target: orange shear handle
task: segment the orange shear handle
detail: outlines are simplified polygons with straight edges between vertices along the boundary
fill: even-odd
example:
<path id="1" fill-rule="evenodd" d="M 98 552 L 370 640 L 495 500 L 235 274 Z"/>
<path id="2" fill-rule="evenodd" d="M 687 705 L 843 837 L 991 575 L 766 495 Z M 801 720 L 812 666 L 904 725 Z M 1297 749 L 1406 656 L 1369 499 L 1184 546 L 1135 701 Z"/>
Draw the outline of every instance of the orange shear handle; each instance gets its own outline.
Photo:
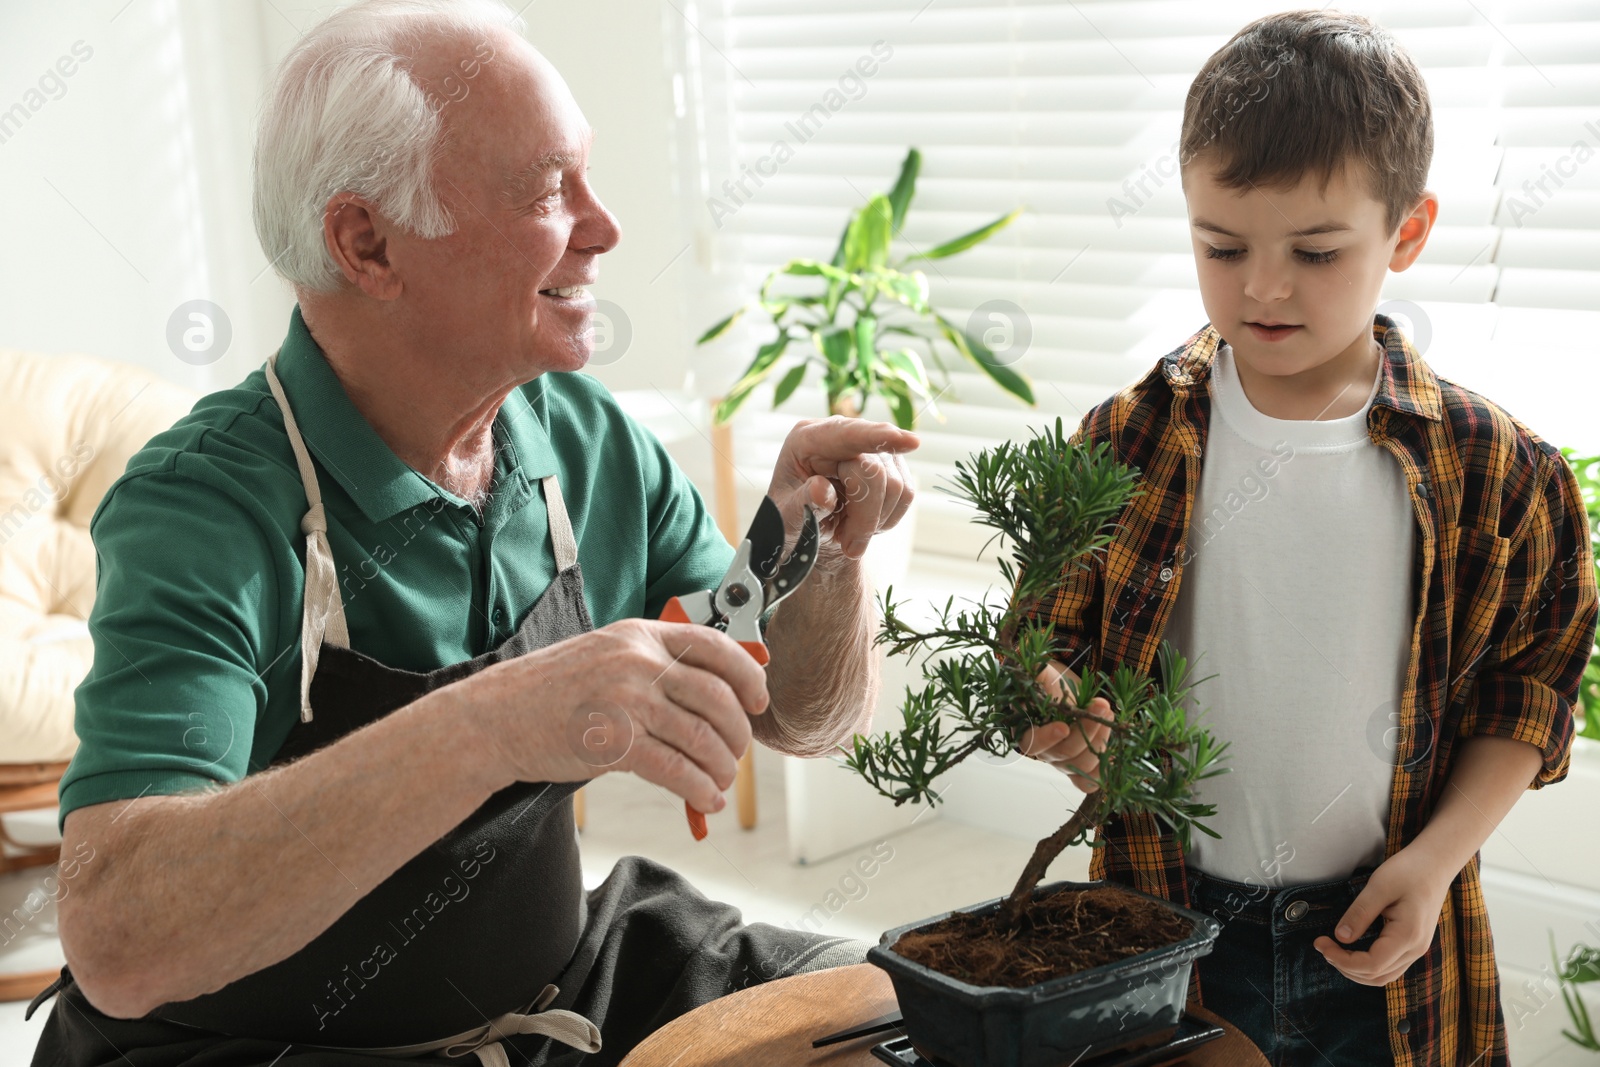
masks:
<path id="1" fill-rule="evenodd" d="M 705 814 L 697 810 L 686 799 L 685 808 L 691 833 L 697 841 L 705 839 L 709 835 Z M 678 622 L 692 622 L 677 596 L 671 598 L 663 610 L 661 616 L 661 621 Z M 740 642 L 741 646 L 764 668 L 769 662 L 768 648 L 763 644 L 758 642 Z"/>

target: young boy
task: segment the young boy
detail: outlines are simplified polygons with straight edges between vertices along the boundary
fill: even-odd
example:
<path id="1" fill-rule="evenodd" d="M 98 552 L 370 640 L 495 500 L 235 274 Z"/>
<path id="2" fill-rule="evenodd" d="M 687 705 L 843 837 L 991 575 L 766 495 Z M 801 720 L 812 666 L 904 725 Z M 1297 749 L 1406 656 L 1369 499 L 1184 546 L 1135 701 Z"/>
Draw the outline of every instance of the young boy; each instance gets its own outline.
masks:
<path id="1" fill-rule="evenodd" d="M 1184 112 L 1180 159 L 1202 298 L 1210 322 L 1144 377 L 1087 413 L 1073 440 L 1112 443 L 1119 459 L 1140 469 L 1142 491 L 1121 517 L 1116 540 L 1090 569 L 1069 573 L 1039 614 L 1055 623 L 1063 673 L 1126 662 L 1153 672 L 1159 641 L 1167 639 L 1193 664 L 1199 715 L 1229 747 L 1226 773 L 1200 784 L 1221 841 L 1197 833 L 1186 856 L 1168 826 L 1147 815 L 1113 820 L 1101 829 L 1090 872 L 1214 914 L 1224 926 L 1212 954 L 1198 961 L 1190 995 L 1243 1029 L 1274 1063 L 1504 1066 L 1507 1050 L 1491 936 L 1480 887 L 1478 850 L 1523 790 L 1560 781 L 1567 772 L 1577 688 L 1595 636 L 1597 599 L 1587 519 L 1574 475 L 1556 449 L 1490 401 L 1433 374 L 1391 319 L 1374 312 L 1386 270 L 1406 270 L 1423 250 L 1439 204 L 1425 184 L 1433 149 L 1430 100 L 1414 63 L 1387 33 L 1364 18 L 1331 11 L 1290 11 L 1254 21 L 1210 58 L 1193 83 Z M 1105 730 L 1057 725 L 1025 733 L 1020 747 L 1091 789 Z"/>

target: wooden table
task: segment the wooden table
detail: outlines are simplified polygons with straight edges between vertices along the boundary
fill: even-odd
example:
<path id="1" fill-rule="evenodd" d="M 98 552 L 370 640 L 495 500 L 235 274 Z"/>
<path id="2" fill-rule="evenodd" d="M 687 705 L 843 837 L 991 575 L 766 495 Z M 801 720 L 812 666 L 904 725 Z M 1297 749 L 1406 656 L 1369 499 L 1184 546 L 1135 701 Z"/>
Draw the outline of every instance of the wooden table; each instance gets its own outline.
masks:
<path id="1" fill-rule="evenodd" d="M 895 1031 L 882 1031 L 814 1050 L 811 1041 L 899 1009 L 889 974 L 877 966 L 865 963 L 798 975 L 745 988 L 681 1016 L 648 1037 L 625 1058 L 621 1067 L 849 1067 L 885 1067 L 870 1051 L 872 1046 L 896 1036 Z M 1173 1064 L 1183 1067 L 1267 1067 L 1267 1060 L 1239 1030 L 1204 1009 L 1191 1009 L 1197 1016 L 1223 1026 L 1227 1034 Z"/>

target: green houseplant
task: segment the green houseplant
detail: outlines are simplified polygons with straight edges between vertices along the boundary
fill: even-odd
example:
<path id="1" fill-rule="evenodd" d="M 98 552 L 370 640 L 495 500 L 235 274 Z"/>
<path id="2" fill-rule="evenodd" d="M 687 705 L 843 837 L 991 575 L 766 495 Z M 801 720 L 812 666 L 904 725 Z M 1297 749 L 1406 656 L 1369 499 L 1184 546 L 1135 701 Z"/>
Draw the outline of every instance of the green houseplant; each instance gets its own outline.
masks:
<path id="1" fill-rule="evenodd" d="M 1594 1052 L 1600 1052 L 1600 1039 L 1577 986 L 1586 983 L 1600 982 L 1600 948 L 1592 947 L 1581 943 L 1574 945 L 1564 965 L 1558 957 L 1553 932 L 1550 933 L 1550 947 L 1560 989 L 1566 1009 L 1576 1032 L 1563 1029 L 1562 1034 L 1579 1047 Z"/>
<path id="2" fill-rule="evenodd" d="M 874 737 L 856 735 L 842 764 L 897 804 L 940 800 L 933 781 L 977 751 L 1004 758 L 1028 727 L 1085 720 L 1091 700 L 1104 694 L 1112 707 L 1110 730 L 1095 776 L 1097 787 L 1055 833 L 1040 841 L 1008 897 L 888 932 L 867 959 L 891 972 L 909 1037 L 921 1053 L 963 1066 L 1063 1063 L 1085 1048 L 1121 1044 L 1177 1023 L 1186 994 L 1190 961 L 1208 952 L 1219 927 L 1214 919 L 1132 890 L 1097 883 L 1039 883 L 1054 858 L 1114 814 L 1148 811 L 1167 822 L 1188 848 L 1191 828 L 1218 837 L 1203 821 L 1215 808 L 1195 801 L 1195 784 L 1220 772 L 1223 750 L 1205 728 L 1190 723 L 1183 704 L 1192 687 L 1184 658 L 1163 643 L 1157 678 L 1123 664 L 1107 674 L 1088 667 L 1065 702 L 1037 681 L 1055 657 L 1051 626 L 1035 614 L 1067 567 L 1083 567 L 1113 539 L 1111 523 L 1138 491 L 1135 470 L 1116 460 L 1109 445 L 1069 444 L 1060 421 L 1024 444 L 1008 442 L 956 464 L 953 492 L 976 508 L 975 519 L 1004 539 L 1001 574 L 1012 593 L 1009 603 L 947 601 L 931 625 L 914 625 L 885 591 L 878 642 L 897 652 L 922 653 L 923 688 L 906 690 L 901 730 Z"/>
<path id="3" fill-rule="evenodd" d="M 713 423 L 726 423 L 761 384 L 783 369 L 774 391 L 774 409 L 791 396 L 814 364 L 823 374 L 830 414 L 860 415 L 873 395 L 883 398 L 897 426 L 914 430 L 920 409 L 937 410 L 922 350 L 944 371 L 940 347 L 945 343 L 984 372 L 1004 390 L 1032 406 L 1035 400 L 1029 379 L 1004 364 L 987 345 L 930 306 L 928 280 L 920 269 L 906 269 L 910 263 L 948 258 L 987 240 L 1021 214 L 1020 208 L 970 232 L 890 263 L 891 245 L 910 209 L 921 164 L 920 151 L 910 148 L 891 191 L 873 196 L 849 219 L 830 262 L 793 258 L 767 275 L 755 298 L 706 330 L 696 343 L 701 346 L 722 336 L 754 305 L 769 315 L 777 333 L 761 345 L 746 370 L 714 407 Z M 785 278 L 813 279 L 820 288 L 812 293 L 774 293 L 774 285 Z"/>
<path id="4" fill-rule="evenodd" d="M 1552 930 L 1550 947 L 1562 997 L 1574 1030 L 1563 1029 L 1562 1034 L 1580 1048 L 1600 1053 L 1600 1039 L 1577 986 L 1585 983 L 1600 982 L 1600 949 L 1580 943 L 1573 946 L 1564 965 L 1558 957 Z M 1600 455 L 1581 457 L 1571 448 L 1563 447 L 1560 451 L 1574 470 L 1584 502 L 1591 533 L 1591 543 L 1600 557 Z M 1593 651 L 1580 683 L 1580 708 L 1583 721 L 1577 735 L 1600 741 L 1600 645 Z M 1597 577 L 1600 577 L 1600 558 L 1596 559 Z"/>
<path id="5" fill-rule="evenodd" d="M 1564 447 L 1560 450 L 1574 470 L 1585 503 L 1591 534 L 1591 543 L 1595 548 L 1597 577 L 1600 577 L 1600 456 L 1578 457 L 1572 449 Z M 1583 721 L 1579 736 L 1600 741 L 1600 645 L 1593 650 L 1580 684 L 1580 705 Z"/>
<path id="6" fill-rule="evenodd" d="M 1574 1029 L 1561 1031 L 1567 1039 L 1581 1048 L 1600 1054 L 1600 1039 L 1578 988 L 1580 984 L 1600 982 L 1600 949 L 1582 943 L 1574 944 L 1564 965 L 1557 954 L 1553 931 L 1550 931 L 1550 947 L 1561 994 Z M 1591 533 L 1591 543 L 1600 557 L 1600 455 L 1579 457 L 1573 449 L 1564 447 L 1560 451 L 1574 470 L 1584 502 Z M 1583 721 L 1579 736 L 1600 740 L 1600 647 L 1595 647 L 1580 683 L 1580 708 Z M 1600 558 L 1596 559 L 1597 577 L 1600 577 Z"/>

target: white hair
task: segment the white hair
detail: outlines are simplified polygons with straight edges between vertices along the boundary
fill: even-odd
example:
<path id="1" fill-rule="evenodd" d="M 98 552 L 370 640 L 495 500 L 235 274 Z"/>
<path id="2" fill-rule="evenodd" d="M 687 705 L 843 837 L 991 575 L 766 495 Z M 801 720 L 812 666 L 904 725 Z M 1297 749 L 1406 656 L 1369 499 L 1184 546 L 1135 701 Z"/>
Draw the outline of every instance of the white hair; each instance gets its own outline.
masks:
<path id="1" fill-rule="evenodd" d="M 498 0 L 359 0 L 314 26 L 280 63 L 264 102 L 255 149 L 253 183 L 253 218 L 259 241 L 277 273 L 293 284 L 315 291 L 335 291 L 342 279 L 324 243 L 323 215 L 329 198 L 345 191 L 365 197 L 403 228 L 425 239 L 454 233 L 455 221 L 438 196 L 432 176 L 444 131 L 439 111 L 410 72 L 419 44 L 431 38 L 509 30 L 520 35 L 524 21 Z"/>

